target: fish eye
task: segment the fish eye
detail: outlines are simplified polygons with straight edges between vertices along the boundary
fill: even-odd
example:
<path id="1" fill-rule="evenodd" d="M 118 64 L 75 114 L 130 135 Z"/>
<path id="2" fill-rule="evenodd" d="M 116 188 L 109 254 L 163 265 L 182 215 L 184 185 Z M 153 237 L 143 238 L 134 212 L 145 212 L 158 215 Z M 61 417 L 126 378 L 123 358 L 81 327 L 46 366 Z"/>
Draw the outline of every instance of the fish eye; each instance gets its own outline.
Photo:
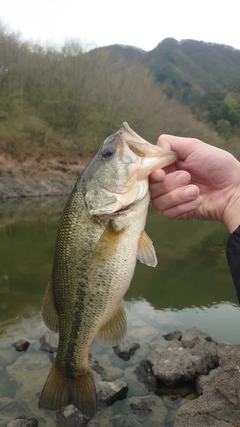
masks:
<path id="1" fill-rule="evenodd" d="M 108 146 L 103 149 L 101 154 L 103 158 L 108 159 L 106 158 L 110 158 L 114 155 L 115 151 L 113 148 L 114 147 Z"/>

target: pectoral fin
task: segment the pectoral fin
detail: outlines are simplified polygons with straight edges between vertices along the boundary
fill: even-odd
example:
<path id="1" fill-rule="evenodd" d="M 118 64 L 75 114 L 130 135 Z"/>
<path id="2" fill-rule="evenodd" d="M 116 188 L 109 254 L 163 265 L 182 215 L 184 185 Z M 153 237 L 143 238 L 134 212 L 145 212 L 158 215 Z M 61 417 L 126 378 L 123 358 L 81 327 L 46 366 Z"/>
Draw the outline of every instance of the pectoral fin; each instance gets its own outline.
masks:
<path id="1" fill-rule="evenodd" d="M 155 267 L 157 264 L 157 259 L 154 247 L 152 241 L 149 237 L 145 231 L 143 231 L 140 237 L 139 242 L 137 256 L 138 260 L 142 263 L 144 263 L 149 266 Z"/>
<path id="2" fill-rule="evenodd" d="M 99 331 L 97 337 L 98 340 L 101 344 L 111 346 L 115 345 L 123 339 L 126 333 L 127 327 L 127 323 L 125 310 L 124 309 L 122 303 L 118 309 L 111 319 L 109 320 L 107 324 L 102 327 Z"/>
<path id="3" fill-rule="evenodd" d="M 50 279 L 49 283 L 48 283 L 46 291 L 44 296 L 43 303 L 42 311 L 43 319 L 45 323 L 48 328 L 55 332 L 59 332 L 59 317 L 56 310 L 54 300 L 53 291 L 52 280 Z"/>

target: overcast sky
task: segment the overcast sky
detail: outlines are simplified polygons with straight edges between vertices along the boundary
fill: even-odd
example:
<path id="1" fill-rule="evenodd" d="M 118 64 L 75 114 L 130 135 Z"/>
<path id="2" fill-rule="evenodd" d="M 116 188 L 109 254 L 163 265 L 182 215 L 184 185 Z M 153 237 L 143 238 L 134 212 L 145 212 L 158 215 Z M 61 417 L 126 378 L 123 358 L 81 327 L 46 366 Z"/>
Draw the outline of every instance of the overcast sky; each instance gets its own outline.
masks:
<path id="1" fill-rule="evenodd" d="M 151 50 L 166 37 L 172 37 L 178 40 L 191 39 L 224 44 L 240 49 L 239 12 L 239 6 L 236 0 L 221 1 L 217 0 L 203 0 L 199 1 L 189 0 L 126 0 L 40 0 L 1 0 L 0 13 L 0 19 L 3 24 L 8 26 L 10 30 L 21 32 L 23 39 L 32 40 L 41 43 L 49 42 L 62 45 L 66 39 L 76 38 L 80 39 L 86 48 L 115 44 L 123 44 L 135 46 L 147 50 Z"/>

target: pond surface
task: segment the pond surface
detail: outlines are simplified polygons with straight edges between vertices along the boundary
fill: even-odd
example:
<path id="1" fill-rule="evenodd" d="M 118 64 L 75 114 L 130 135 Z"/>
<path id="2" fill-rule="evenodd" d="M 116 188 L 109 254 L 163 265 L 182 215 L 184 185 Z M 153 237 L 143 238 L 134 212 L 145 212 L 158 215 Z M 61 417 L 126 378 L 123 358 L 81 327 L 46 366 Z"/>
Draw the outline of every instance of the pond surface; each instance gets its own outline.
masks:
<path id="1" fill-rule="evenodd" d="M 124 362 L 116 356 L 112 349 L 93 344 L 92 353 L 113 380 L 117 378 L 125 379 L 129 386 L 128 397 L 149 395 L 144 385 L 139 382 L 134 371 L 141 360 L 147 359 L 149 342 L 162 339 L 162 334 L 177 329 L 184 330 L 195 325 L 217 340 L 232 343 L 240 343 L 239 325 L 240 321 L 240 313 L 234 288 L 225 256 L 225 247 L 228 236 L 228 232 L 222 224 L 210 222 L 185 221 L 171 221 L 166 219 L 158 212 L 150 209 L 148 218 L 147 231 L 154 243 L 158 259 L 158 266 L 154 269 L 138 263 L 130 288 L 125 298 L 125 304 L 128 320 L 127 339 L 140 343 L 140 348 L 129 362 Z M 55 426 L 56 418 L 54 413 L 37 409 L 38 397 L 51 365 L 50 357 L 39 349 L 39 339 L 47 330 L 42 321 L 41 314 L 41 303 L 51 270 L 58 220 L 67 198 L 47 198 L 45 199 L 26 199 L 1 202 L 0 211 L 0 426 L 4 426 L 11 420 L 21 415 L 38 418 L 40 426 Z M 181 399 L 171 401 L 160 398 L 165 409 L 159 426 L 172 427 L 178 406 L 182 404 Z M 109 426 L 117 425 L 111 419 L 116 414 L 129 412 L 129 406 L 126 399 L 116 403 L 106 410 Z M 18 353 L 11 344 L 21 338 L 26 338 L 31 344 L 26 353 Z"/>

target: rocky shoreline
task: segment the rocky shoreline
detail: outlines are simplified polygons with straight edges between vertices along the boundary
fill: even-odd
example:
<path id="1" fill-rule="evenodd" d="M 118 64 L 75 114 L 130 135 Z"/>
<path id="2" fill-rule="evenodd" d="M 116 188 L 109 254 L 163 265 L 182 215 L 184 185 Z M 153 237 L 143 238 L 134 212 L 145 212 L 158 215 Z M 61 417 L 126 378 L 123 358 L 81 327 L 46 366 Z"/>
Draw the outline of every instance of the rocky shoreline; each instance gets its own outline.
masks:
<path id="1" fill-rule="evenodd" d="M 113 380 L 109 378 L 105 369 L 90 355 L 90 365 L 93 372 L 98 398 L 98 413 L 96 417 L 90 419 L 82 415 L 72 404 L 56 413 L 56 427 L 62 427 L 105 426 L 124 427 L 147 425 L 156 426 L 163 425 L 166 420 L 168 411 L 166 402 L 185 397 L 178 411 L 175 420 L 170 424 L 174 427 L 240 427 L 240 369 L 239 365 L 240 355 L 240 345 L 235 345 L 217 342 L 203 332 L 196 328 L 190 328 L 183 333 L 176 331 L 164 336 L 165 339 L 150 343 L 147 360 L 141 361 L 134 371 L 139 383 L 143 383 L 148 394 L 141 396 L 132 396 L 128 398 L 128 385 L 126 381 L 120 378 Z M 139 344 L 125 340 L 114 348 L 115 353 L 124 360 L 129 360 L 140 347 Z M 40 340 L 41 350 L 51 354 L 52 360 L 55 356 L 58 344 L 58 333 L 47 333 Z M 25 416 L 9 422 L 6 427 L 37 427 L 38 419 L 29 419 Z M 129 409 L 125 412 L 109 417 L 109 413 L 106 409 L 118 400 L 124 400 Z M 19 344 L 24 351 L 29 347 L 20 340 Z M 17 343 L 13 344 L 17 349 Z"/>
<path id="2" fill-rule="evenodd" d="M 74 173 L 57 175 L 58 174 L 46 175 L 40 175 L 26 176 L 22 175 L 16 176 L 11 176 L 5 175 L 0 178 L 0 199 L 6 199 L 24 197 L 33 197 L 56 196 L 60 196 L 69 194 L 72 189 L 75 182 L 80 173 L 80 170 L 78 174 Z"/>
<path id="3" fill-rule="evenodd" d="M 6 199 L 24 197 L 62 196 L 63 195 L 69 194 L 76 180 L 88 162 L 89 158 L 76 158 L 76 160 L 71 162 L 64 162 L 58 159 L 50 159 L 39 162 L 33 159 L 21 163 L 13 159 L 8 159 L 4 156 L 0 154 L 0 199 Z"/>

